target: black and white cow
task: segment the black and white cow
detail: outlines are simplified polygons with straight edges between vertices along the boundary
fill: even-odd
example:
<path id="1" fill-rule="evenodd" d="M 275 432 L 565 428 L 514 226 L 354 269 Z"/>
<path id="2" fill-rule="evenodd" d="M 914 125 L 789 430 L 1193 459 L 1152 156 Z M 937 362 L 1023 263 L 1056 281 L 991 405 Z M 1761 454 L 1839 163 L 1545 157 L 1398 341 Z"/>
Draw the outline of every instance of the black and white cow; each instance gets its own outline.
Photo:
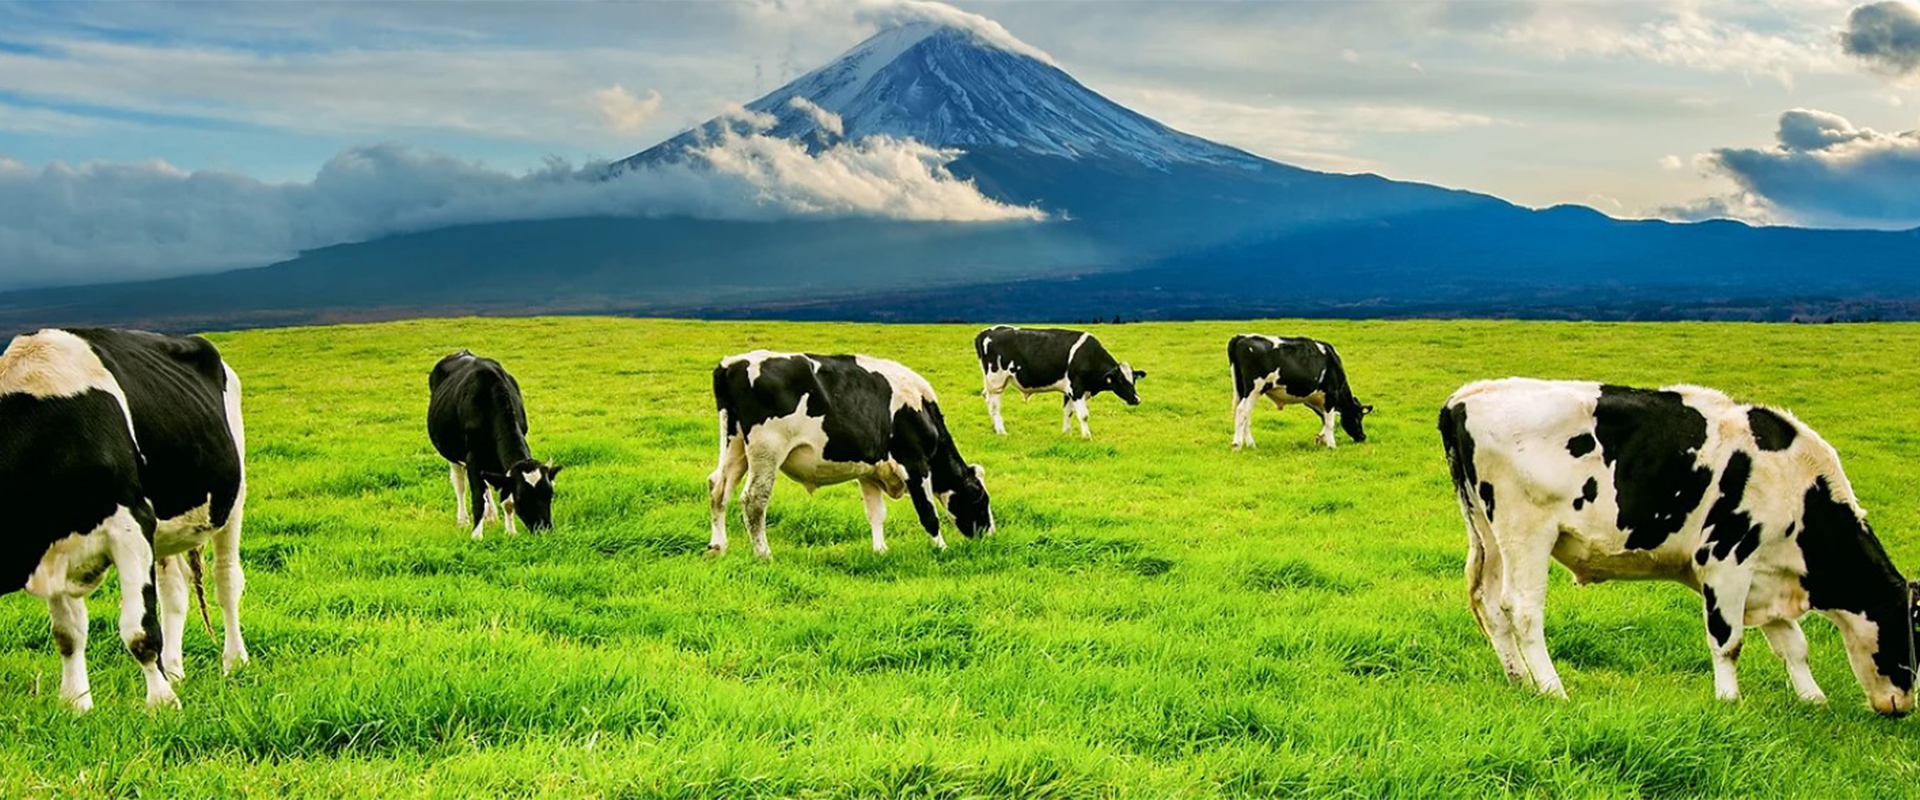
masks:
<path id="1" fill-rule="evenodd" d="M 0 483 L 15 499 L 0 547 L 5 572 L 0 591 L 24 589 L 48 602 L 54 638 L 63 658 L 61 697 L 81 712 L 93 706 L 85 660 L 88 625 L 84 598 L 100 585 L 109 564 L 117 567 L 121 591 L 120 630 L 124 644 L 142 665 L 148 705 L 179 705 L 170 682 L 182 675 L 181 647 L 188 604 L 188 570 L 198 579 L 198 551 L 211 541 L 225 630 L 224 669 L 248 660 L 238 615 L 244 579 L 237 557 L 246 485 L 239 381 L 210 341 L 107 329 L 48 330 L 14 338 L 0 359 Z"/>
<path id="2" fill-rule="evenodd" d="M 1290 404 L 1304 404 L 1323 420 L 1316 442 L 1331 449 L 1336 446 L 1333 430 L 1336 414 L 1342 427 L 1355 442 L 1366 441 L 1362 418 L 1373 412 L 1373 406 L 1360 404 L 1351 390 L 1340 356 L 1333 346 L 1313 339 L 1244 334 L 1232 337 L 1227 350 L 1234 381 L 1234 449 L 1254 446 L 1252 415 L 1258 397 L 1265 395 L 1281 410 Z"/>
<path id="3" fill-rule="evenodd" d="M 1028 329 L 1006 326 L 997 326 L 983 330 L 975 338 L 975 348 L 983 373 L 985 402 L 996 433 L 1005 434 L 1001 411 L 1001 394 L 1010 387 L 1021 392 L 1024 400 L 1037 393 L 1054 392 L 1063 394 L 1062 433 L 1070 431 L 1070 418 L 1077 416 L 1083 437 L 1089 437 L 1087 399 L 1103 391 L 1110 391 L 1130 405 L 1139 405 L 1136 383 L 1147 374 L 1113 358 L 1095 336 L 1081 331 L 1061 329 Z"/>
<path id="4" fill-rule="evenodd" d="M 535 532 L 551 528 L 555 479 L 563 468 L 533 459 L 525 437 L 529 429 L 519 383 L 495 360 L 476 356 L 464 349 L 440 360 L 429 375 L 428 435 L 439 454 L 450 463 L 450 478 L 456 497 L 456 519 L 463 528 L 471 523 L 471 538 L 481 540 L 485 523 L 496 514 L 495 494 L 507 534 L 516 534 L 515 516 Z"/>
<path id="5" fill-rule="evenodd" d="M 740 502 L 757 557 L 771 558 L 765 534 L 765 516 L 777 474 L 783 472 L 809 489 L 856 479 L 861 484 L 875 552 L 886 552 L 884 536 L 885 496 L 908 495 L 935 548 L 945 549 L 936 503 L 945 508 L 959 530 L 968 537 L 991 532 L 994 525 L 982 467 L 964 462 L 945 424 L 933 388 L 918 374 L 896 362 L 860 355 L 818 355 L 759 351 L 724 358 L 712 373 L 719 424 L 719 462 L 709 479 L 712 533 L 709 554 L 723 553 L 727 546 L 725 516 L 729 495 L 744 477 L 751 478 Z"/>
<path id="6" fill-rule="evenodd" d="M 1818 434 L 1786 412 L 1735 402 L 1717 391 L 1689 386 L 1647 390 L 1592 383 L 1510 379 L 1469 384 L 1452 395 L 1440 413 L 1439 426 L 1468 533 L 1467 581 L 1472 609 L 1512 681 L 1528 680 L 1542 693 L 1565 697 L 1546 647 L 1541 621 L 1551 559 L 1566 565 L 1581 584 L 1614 579 L 1679 581 L 1701 593 L 1718 697 L 1737 699 L 1736 663 L 1746 626 L 1758 626 L 1784 663 L 1796 694 L 1811 703 L 1825 700 L 1807 665 L 1807 644 L 1797 621 L 1810 610 L 1820 611 L 1840 628 L 1852 667 L 1874 710 L 1895 717 L 1913 709 L 1915 607 L 1911 588 L 1891 562 L 1860 509 L 1835 451 Z"/>

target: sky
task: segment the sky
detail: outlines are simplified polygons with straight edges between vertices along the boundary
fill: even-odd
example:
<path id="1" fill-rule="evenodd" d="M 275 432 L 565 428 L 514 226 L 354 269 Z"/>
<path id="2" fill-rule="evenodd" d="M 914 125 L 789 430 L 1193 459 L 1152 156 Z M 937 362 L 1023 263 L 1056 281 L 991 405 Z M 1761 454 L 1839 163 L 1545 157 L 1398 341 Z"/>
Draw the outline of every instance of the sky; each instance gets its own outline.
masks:
<path id="1" fill-rule="evenodd" d="M 1913 0 L 1766 0 L 1169 2 L 1105 0 L 930 3 L 923 0 L 633 2 L 417 0 L 413 2 L 0 2 L 0 286 L 130 277 L 256 263 L 291 251 L 439 223 L 507 218 L 529 205 L 562 215 L 607 200 L 583 178 L 593 164 L 627 156 L 788 82 L 893 22 L 931 16 L 991 20 L 1101 94 L 1175 127 L 1291 164 L 1338 172 L 1364 172 L 1485 192 L 1531 207 L 1576 202 L 1619 217 L 1734 218 L 1766 224 L 1898 228 L 1920 225 L 1920 5 Z M 953 156 L 901 144 L 812 155 L 751 137 L 727 146 L 742 164 L 718 184 L 672 174 L 614 192 L 655 212 L 750 218 L 775 208 L 941 220 L 1030 217 L 951 184 L 939 166 Z M 832 175 L 835 186 L 779 184 L 793 174 Z"/>

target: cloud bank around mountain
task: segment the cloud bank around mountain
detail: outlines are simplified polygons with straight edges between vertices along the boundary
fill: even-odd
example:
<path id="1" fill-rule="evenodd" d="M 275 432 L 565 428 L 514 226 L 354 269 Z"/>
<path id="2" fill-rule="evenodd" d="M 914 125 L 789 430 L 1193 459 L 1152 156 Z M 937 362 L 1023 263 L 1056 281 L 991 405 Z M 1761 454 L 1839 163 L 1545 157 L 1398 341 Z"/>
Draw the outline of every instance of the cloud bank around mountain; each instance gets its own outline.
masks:
<path id="1" fill-rule="evenodd" d="M 1681 219 L 1727 217 L 1758 221 L 1781 221 L 1810 226 L 1896 228 L 1920 226 L 1920 135 L 1920 130 L 1886 133 L 1856 126 L 1840 115 L 1809 109 L 1794 109 L 1781 114 L 1776 134 L 1777 146 L 1769 148 L 1721 148 L 1695 158 L 1695 162 L 1705 173 L 1730 179 L 1739 189 L 1735 193 L 1662 210 L 1665 216 Z"/>
<path id="2" fill-rule="evenodd" d="M 810 152 L 800 143 L 763 135 L 765 121 L 744 117 L 745 130 L 731 130 L 691 148 L 688 160 L 611 174 L 604 162 L 574 166 L 559 159 L 521 175 L 440 153 L 389 143 L 348 148 L 328 160 L 310 182 L 272 183 L 221 170 L 183 170 L 163 162 L 50 164 L 37 168 L 0 156 L 0 289 L 138 279 L 261 265 L 292 257 L 302 250 L 460 224 L 593 216 L 685 216 L 705 219 L 759 221 L 798 217 L 852 217 L 961 222 L 1034 221 L 1045 217 L 1037 209 L 1002 204 L 948 173 L 946 165 L 960 154 L 907 140 L 873 136 Z"/>

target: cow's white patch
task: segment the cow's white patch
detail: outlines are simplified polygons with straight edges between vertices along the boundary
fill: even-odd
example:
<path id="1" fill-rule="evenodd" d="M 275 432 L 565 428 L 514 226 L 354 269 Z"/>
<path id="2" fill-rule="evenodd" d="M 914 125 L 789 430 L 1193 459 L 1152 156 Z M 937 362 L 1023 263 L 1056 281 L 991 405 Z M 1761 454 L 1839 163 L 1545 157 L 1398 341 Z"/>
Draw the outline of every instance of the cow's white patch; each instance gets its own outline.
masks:
<path id="1" fill-rule="evenodd" d="M 544 473 L 538 469 L 532 469 L 521 474 L 521 478 L 531 487 L 538 487 L 545 478 Z"/>
<path id="2" fill-rule="evenodd" d="M 1070 348 L 1066 362 L 1068 366 L 1068 372 L 1071 372 L 1071 366 L 1078 351 L 1091 337 L 1089 333 L 1082 333 Z"/>
<path id="3" fill-rule="evenodd" d="M 937 396 L 929 383 L 914 371 L 897 362 L 864 355 L 855 355 L 855 362 L 860 367 L 884 377 L 892 389 L 892 395 L 889 406 L 890 414 L 897 413 L 903 406 L 919 410 L 929 402 L 938 403 Z"/>
<path id="4" fill-rule="evenodd" d="M 129 404 L 121 387 L 85 340 L 65 330 L 44 329 L 34 334 L 16 336 L 5 351 L 0 353 L 0 395 L 19 393 L 41 398 L 72 397 L 91 390 L 105 391 L 116 399 L 129 434 L 138 447 L 138 438 L 134 431 Z"/>
<path id="5" fill-rule="evenodd" d="M 132 519 L 126 506 L 116 506 L 116 511 L 89 529 L 72 533 L 56 541 L 47 548 L 23 587 L 29 594 L 44 599 L 59 597 L 83 597 L 96 589 L 110 560 L 110 528 L 121 518 Z"/>
<path id="6" fill-rule="evenodd" d="M 723 358 L 718 365 L 722 367 L 729 367 L 738 363 L 746 363 L 749 384 L 757 383 L 763 365 L 767 360 L 779 358 L 798 358 L 807 363 L 812 371 L 817 372 L 820 364 L 804 354 L 778 352 L 761 349 Z"/>
<path id="7" fill-rule="evenodd" d="M 157 521 L 154 534 L 153 547 L 156 558 L 166 558 L 204 545 L 215 528 L 211 521 L 211 495 L 207 501 L 175 517 Z"/>

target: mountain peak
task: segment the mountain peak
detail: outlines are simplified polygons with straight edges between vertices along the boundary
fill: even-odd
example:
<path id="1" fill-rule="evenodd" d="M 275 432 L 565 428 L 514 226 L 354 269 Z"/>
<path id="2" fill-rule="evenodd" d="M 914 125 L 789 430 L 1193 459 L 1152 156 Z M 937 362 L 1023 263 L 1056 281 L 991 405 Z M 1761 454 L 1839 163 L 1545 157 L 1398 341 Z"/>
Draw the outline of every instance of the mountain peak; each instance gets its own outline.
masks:
<path id="1" fill-rule="evenodd" d="M 931 146 L 971 151 L 988 148 L 1063 158 L 1118 158 L 1161 170 L 1172 163 L 1228 164 L 1256 168 L 1267 163 L 1244 152 L 1180 132 L 1122 106 L 1084 86 L 1053 63 L 1045 53 L 1015 38 L 994 22 L 961 13 L 951 18 L 913 18 L 885 28 L 830 62 L 744 106 L 763 122 L 770 116 L 774 123 L 754 128 L 759 132 L 824 148 L 842 140 L 879 135 L 912 139 Z M 712 140 L 723 131 L 741 132 L 751 125 L 725 116 L 706 123 L 621 162 L 620 166 L 675 160 L 688 149 Z"/>

